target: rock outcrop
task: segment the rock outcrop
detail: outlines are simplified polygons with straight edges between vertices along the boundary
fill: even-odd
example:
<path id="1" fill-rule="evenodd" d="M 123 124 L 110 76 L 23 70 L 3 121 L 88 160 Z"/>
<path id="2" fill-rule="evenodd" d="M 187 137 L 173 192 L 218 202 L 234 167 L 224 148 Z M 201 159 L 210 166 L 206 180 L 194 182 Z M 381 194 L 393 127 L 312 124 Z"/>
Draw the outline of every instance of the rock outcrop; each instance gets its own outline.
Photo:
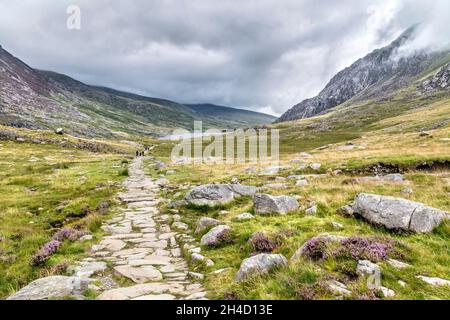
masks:
<path id="1" fill-rule="evenodd" d="M 421 233 L 430 232 L 445 219 L 449 217 L 448 213 L 421 203 L 411 201 L 404 199 L 387 196 L 372 194 L 361 193 L 356 196 L 353 207 L 354 213 L 364 218 L 370 222 L 378 225 L 382 225 L 389 229 L 396 229 Z"/>
<path id="2" fill-rule="evenodd" d="M 276 122 L 290 121 L 297 119 L 306 118 L 325 113 L 330 109 L 352 99 L 357 100 L 371 99 L 369 98 L 384 96 L 388 93 L 407 85 L 415 80 L 415 76 L 421 73 L 434 62 L 436 62 L 443 53 L 432 53 L 418 52 L 407 56 L 397 57 L 398 50 L 404 43 L 414 36 L 415 26 L 407 30 L 388 46 L 375 50 L 369 54 L 355 62 L 335 75 L 318 95 L 312 98 L 305 100 L 294 106 L 282 115 Z M 448 83 L 447 77 L 436 76 L 440 80 L 426 82 L 421 86 L 428 89 Z"/>
<path id="3" fill-rule="evenodd" d="M 207 233 L 202 237 L 200 242 L 202 245 L 215 246 L 219 245 L 224 239 L 224 237 L 228 235 L 227 234 L 231 232 L 231 228 L 228 226 L 224 225 L 220 225 L 213 228 Z"/>
<path id="4" fill-rule="evenodd" d="M 286 196 L 274 196 L 266 194 L 256 194 L 253 198 L 253 202 L 255 213 L 260 215 L 277 213 L 278 214 L 285 214 L 299 209 L 299 205 L 296 199 L 292 197 Z"/>
<path id="5" fill-rule="evenodd" d="M 248 186 L 239 184 L 207 184 L 194 187 L 188 193 L 185 198 L 186 202 L 196 205 L 206 205 L 211 207 L 226 204 L 232 201 L 236 198 L 244 196 L 251 196 L 255 194 L 258 188 L 252 186 Z"/>
<path id="6" fill-rule="evenodd" d="M 44 300 L 58 298 L 66 298 L 72 296 L 81 296 L 88 287 L 88 280 L 84 278 L 63 276 L 51 276 L 39 279 L 32 282 L 14 294 L 7 298 L 7 300 Z"/>
<path id="7" fill-rule="evenodd" d="M 216 219 L 215 219 L 208 217 L 203 217 L 198 220 L 197 225 L 195 232 L 196 233 L 200 233 L 205 230 L 211 227 L 216 226 L 221 224 L 222 222 Z"/>
<path id="8" fill-rule="evenodd" d="M 279 254 L 268 254 L 262 253 L 257 255 L 244 259 L 241 264 L 240 268 L 236 275 L 236 281 L 240 282 L 248 279 L 252 277 L 257 275 L 266 274 L 271 270 L 277 267 L 284 266 L 288 264 L 287 259 L 283 255 Z"/>

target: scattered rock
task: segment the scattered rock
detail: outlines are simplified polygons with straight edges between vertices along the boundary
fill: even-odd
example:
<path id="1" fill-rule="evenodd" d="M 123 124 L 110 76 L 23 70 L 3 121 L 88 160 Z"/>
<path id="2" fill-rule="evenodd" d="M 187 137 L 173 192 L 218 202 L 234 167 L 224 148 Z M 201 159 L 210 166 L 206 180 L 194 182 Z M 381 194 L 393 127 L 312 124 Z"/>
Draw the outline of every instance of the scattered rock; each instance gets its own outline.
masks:
<path id="1" fill-rule="evenodd" d="M 62 128 L 58 128 L 53 131 L 57 134 L 62 135 L 64 134 L 64 129 Z"/>
<path id="2" fill-rule="evenodd" d="M 198 220 L 197 225 L 195 232 L 196 233 L 200 233 L 210 227 L 216 226 L 222 224 L 222 222 L 216 219 L 215 219 L 208 217 L 203 217 Z"/>
<path id="3" fill-rule="evenodd" d="M 178 208 L 184 206 L 188 204 L 188 201 L 182 200 L 176 200 L 178 201 L 173 201 L 168 204 L 168 207 L 171 208 Z"/>
<path id="4" fill-rule="evenodd" d="M 269 183 L 271 184 L 267 184 L 262 187 L 265 189 L 284 189 L 288 187 L 288 185 L 283 183 Z"/>
<path id="5" fill-rule="evenodd" d="M 310 168 L 313 170 L 319 170 L 321 168 L 321 164 L 319 163 L 312 163 L 311 165 L 310 163 Z"/>
<path id="6" fill-rule="evenodd" d="M 295 186 L 299 187 L 308 185 L 308 181 L 304 179 L 300 179 L 302 180 L 297 180 Z"/>
<path id="7" fill-rule="evenodd" d="M 424 276 L 418 275 L 420 276 L 415 276 L 419 279 L 433 286 L 450 286 L 450 280 L 448 280 L 436 277 L 430 277 Z"/>
<path id="8" fill-rule="evenodd" d="M 267 273 L 271 270 L 275 268 L 280 266 L 284 266 L 288 264 L 287 259 L 283 255 L 279 254 L 268 254 L 263 253 L 244 259 L 241 264 L 240 268 L 236 275 L 236 281 L 240 282 L 254 276 Z"/>
<path id="9" fill-rule="evenodd" d="M 391 174 L 372 176 L 359 177 L 352 179 L 351 178 L 351 182 L 362 183 L 371 183 L 376 182 L 374 183 L 386 182 L 402 184 L 408 182 L 404 179 L 403 175 L 397 173 L 395 174 Z"/>
<path id="10" fill-rule="evenodd" d="M 276 174 L 280 171 L 282 170 L 291 169 L 292 167 L 293 166 L 285 165 L 283 166 L 273 166 L 264 168 L 260 174 L 263 175 L 272 175 Z"/>
<path id="11" fill-rule="evenodd" d="M 338 222 L 333 221 L 332 223 L 331 221 L 331 224 L 334 228 L 339 229 L 343 229 L 344 226 L 340 223 Z"/>
<path id="12" fill-rule="evenodd" d="M 333 293 L 337 295 L 340 295 L 347 296 L 351 295 L 351 291 L 342 283 L 338 281 L 334 280 L 330 280 L 326 285 L 329 290 Z"/>
<path id="13" fill-rule="evenodd" d="M 239 221 L 244 221 L 249 220 L 254 218 L 255 217 L 251 214 L 247 212 L 240 214 L 235 217 L 234 220 Z"/>
<path id="14" fill-rule="evenodd" d="M 195 205 L 201 205 L 214 206 L 226 204 L 232 201 L 236 198 L 243 196 L 252 196 L 257 191 L 256 187 L 242 185 L 240 184 L 208 184 L 204 185 L 198 186 L 190 190 L 188 194 L 186 195 L 185 200 Z"/>
<path id="15" fill-rule="evenodd" d="M 300 157 L 305 158 L 311 158 L 312 156 L 311 154 L 304 152 L 300 152 L 299 155 Z"/>
<path id="16" fill-rule="evenodd" d="M 154 165 L 154 166 L 157 170 L 161 170 L 167 167 L 167 166 L 164 162 L 160 161 L 156 161 Z"/>
<path id="17" fill-rule="evenodd" d="M 90 234 L 86 234 L 88 235 L 85 235 L 79 238 L 80 241 L 89 241 L 93 239 L 93 236 Z"/>
<path id="18" fill-rule="evenodd" d="M 205 279 L 204 278 L 204 275 L 200 273 L 192 272 L 188 272 L 188 276 L 194 279 L 201 280 Z"/>
<path id="19" fill-rule="evenodd" d="M 175 221 L 172 225 L 173 228 L 178 230 L 185 231 L 189 230 L 189 226 L 187 224 L 180 221 Z"/>
<path id="20" fill-rule="evenodd" d="M 395 259 L 388 259 L 385 261 L 393 267 L 397 269 L 403 269 L 409 267 L 411 267 L 411 265 L 400 261 Z"/>
<path id="21" fill-rule="evenodd" d="M 398 280 L 398 284 L 403 287 L 406 287 L 406 282 L 402 281 L 403 280 Z"/>
<path id="22" fill-rule="evenodd" d="M 68 268 L 68 272 L 73 274 L 71 275 L 73 276 L 83 278 L 88 278 L 97 273 L 99 273 L 104 272 L 107 268 L 107 266 L 105 262 L 101 261 L 95 262 L 96 261 L 92 262 L 81 262 L 77 265 Z"/>
<path id="23" fill-rule="evenodd" d="M 350 205 L 345 205 L 342 207 L 338 208 L 336 212 L 341 215 L 346 217 L 353 216 L 354 212 L 353 207 Z"/>
<path id="24" fill-rule="evenodd" d="M 299 205 L 296 199 L 292 197 L 286 196 L 273 196 L 266 194 L 256 194 L 253 198 L 253 202 L 255 213 L 261 215 L 275 213 L 281 214 L 285 214 L 299 209 Z"/>
<path id="25" fill-rule="evenodd" d="M 213 228 L 201 238 L 200 243 L 201 245 L 216 246 L 220 244 L 223 240 L 223 237 L 227 235 L 231 230 L 232 229 L 228 226 L 224 225 L 220 225 Z"/>
<path id="26" fill-rule="evenodd" d="M 196 252 L 193 252 L 191 255 L 191 261 L 195 263 L 196 262 L 202 262 L 206 260 L 206 258 L 202 255 Z"/>
<path id="27" fill-rule="evenodd" d="M 69 296 L 78 296 L 83 294 L 88 287 L 88 281 L 85 279 L 76 277 L 58 276 L 51 276 L 39 279 L 32 282 L 14 294 L 7 298 L 7 300 L 43 300 L 55 298 L 65 298 Z"/>
<path id="28" fill-rule="evenodd" d="M 423 204 L 404 199 L 372 194 L 361 193 L 356 196 L 353 208 L 354 212 L 372 223 L 382 225 L 389 229 L 398 229 L 423 233 L 430 232 L 441 223 L 443 219 L 448 218 L 449 214 L 441 210 L 430 207 Z"/>
<path id="29" fill-rule="evenodd" d="M 363 276 L 372 275 L 378 274 L 379 276 L 381 273 L 381 268 L 376 264 L 368 260 L 359 260 L 357 266 L 356 273 Z"/>
<path id="30" fill-rule="evenodd" d="M 395 292 L 392 290 L 383 286 L 380 286 L 377 288 L 378 290 L 383 296 L 384 297 L 388 298 L 393 297 L 395 296 Z"/>
<path id="31" fill-rule="evenodd" d="M 313 215 L 317 213 L 317 206 L 315 205 L 311 207 L 307 209 L 306 209 L 305 213 L 308 215 Z"/>

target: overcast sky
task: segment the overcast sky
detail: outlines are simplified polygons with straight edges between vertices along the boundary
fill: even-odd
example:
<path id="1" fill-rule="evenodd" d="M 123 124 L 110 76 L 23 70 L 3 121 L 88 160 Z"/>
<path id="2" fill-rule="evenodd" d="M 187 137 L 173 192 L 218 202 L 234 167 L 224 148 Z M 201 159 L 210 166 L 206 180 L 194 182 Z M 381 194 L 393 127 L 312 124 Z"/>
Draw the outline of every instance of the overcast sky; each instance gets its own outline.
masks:
<path id="1" fill-rule="evenodd" d="M 0 0 L 0 45 L 33 67 L 64 73 L 87 83 L 112 87 L 146 95 L 170 99 L 180 102 L 205 102 L 246 108 L 278 115 L 305 98 L 316 95 L 336 72 L 374 49 L 387 44 L 412 24 L 421 22 L 423 30 L 409 49 L 448 44 L 449 39 L 450 1 L 444 0 L 303 0 L 257 0 L 253 1 L 199 0 L 70 0 L 22 0 L 18 1 Z M 81 8 L 81 30 L 70 30 L 66 28 L 67 8 L 72 3 Z"/>

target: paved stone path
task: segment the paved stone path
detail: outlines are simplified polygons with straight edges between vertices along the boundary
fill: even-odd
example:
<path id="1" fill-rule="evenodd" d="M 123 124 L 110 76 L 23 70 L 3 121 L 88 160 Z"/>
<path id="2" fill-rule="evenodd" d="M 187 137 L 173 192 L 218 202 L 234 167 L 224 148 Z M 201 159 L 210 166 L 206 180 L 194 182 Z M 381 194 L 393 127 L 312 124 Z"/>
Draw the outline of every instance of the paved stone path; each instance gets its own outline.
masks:
<path id="1" fill-rule="evenodd" d="M 181 255 L 181 251 L 176 239 L 181 236 L 172 231 L 168 223 L 169 215 L 160 215 L 157 206 L 161 200 L 158 195 L 159 187 L 156 182 L 145 174 L 142 167 L 144 158 L 140 157 L 134 160 L 129 168 L 129 176 L 124 183 L 127 190 L 117 196 L 127 205 L 120 214 L 105 223 L 102 227 L 109 235 L 104 237 L 98 245 L 93 246 L 93 256 L 83 260 L 75 272 L 79 277 L 83 275 L 96 279 L 95 272 L 102 271 L 112 267 L 114 273 L 128 279 L 128 285 L 119 286 L 111 277 L 98 276 L 97 279 L 103 284 L 94 289 L 101 290 L 110 287 L 99 295 L 97 299 L 106 300 L 132 299 L 141 300 L 170 299 L 204 299 L 206 293 L 201 284 L 193 281 L 190 276 L 187 263 Z"/>

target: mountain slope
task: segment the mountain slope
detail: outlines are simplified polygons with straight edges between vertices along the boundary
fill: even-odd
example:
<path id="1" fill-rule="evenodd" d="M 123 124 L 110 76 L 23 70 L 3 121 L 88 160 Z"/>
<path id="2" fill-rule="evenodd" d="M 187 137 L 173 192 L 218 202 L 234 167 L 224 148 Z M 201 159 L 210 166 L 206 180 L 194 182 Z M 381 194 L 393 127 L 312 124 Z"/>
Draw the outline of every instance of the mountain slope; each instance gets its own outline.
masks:
<path id="1" fill-rule="evenodd" d="M 23 127 L 35 129 L 53 129 L 61 127 L 71 134 L 94 137 L 98 136 L 105 137 L 123 136 L 123 134 L 154 135 L 165 135 L 173 128 L 179 128 L 192 129 L 194 120 L 202 120 L 204 128 L 216 127 L 221 128 L 246 126 L 272 122 L 271 116 L 248 117 L 248 111 L 235 109 L 231 112 L 219 114 L 213 117 L 204 112 L 199 112 L 181 104 L 169 100 L 147 97 L 102 87 L 88 85 L 62 74 L 34 69 L 9 53 L 0 46 L 0 124 L 17 127 Z"/>
<path id="2" fill-rule="evenodd" d="M 327 112 L 329 109 L 348 101 L 355 102 L 372 99 L 382 98 L 387 94 L 411 84 L 426 72 L 443 65 L 438 63 L 449 61 L 449 52 L 428 53 L 418 52 L 408 56 L 402 56 L 398 55 L 398 49 L 414 36 L 415 28 L 413 27 L 404 32 L 400 37 L 384 48 L 378 49 L 358 60 L 349 67 L 341 71 L 333 77 L 322 91 L 315 97 L 307 99 L 296 105 L 283 114 L 276 122 L 281 122 L 310 117 Z"/>
<path id="3" fill-rule="evenodd" d="M 212 104 L 184 104 L 189 108 L 197 113 L 203 117 L 210 119 L 222 119 L 236 124 L 234 125 L 238 127 L 243 126 L 251 126 L 255 124 L 267 124 L 272 122 L 277 118 L 267 114 L 246 110 L 223 106 L 216 105 Z"/>

